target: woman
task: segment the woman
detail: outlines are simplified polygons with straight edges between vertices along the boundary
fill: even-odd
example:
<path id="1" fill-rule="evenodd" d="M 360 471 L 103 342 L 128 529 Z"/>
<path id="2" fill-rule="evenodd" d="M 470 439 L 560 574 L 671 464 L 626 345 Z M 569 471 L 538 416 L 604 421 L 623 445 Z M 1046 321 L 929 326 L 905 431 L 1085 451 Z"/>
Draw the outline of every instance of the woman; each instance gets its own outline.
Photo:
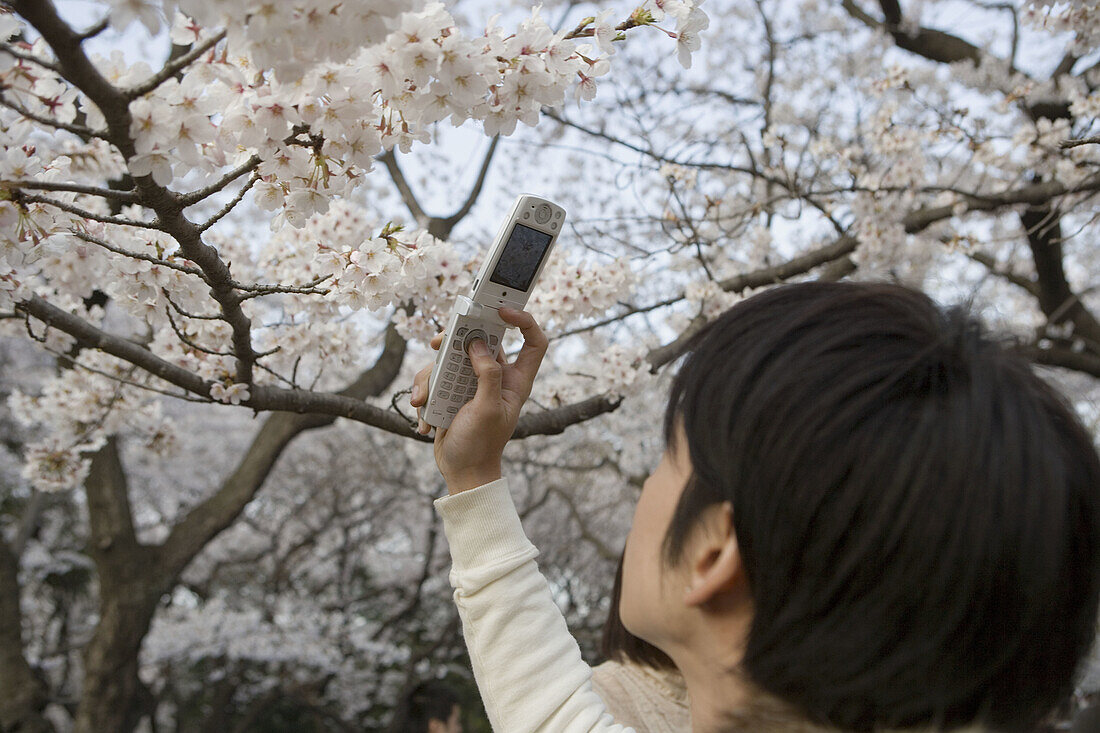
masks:
<path id="1" fill-rule="evenodd" d="M 1071 689 L 1074 671 L 1093 640 L 1100 587 L 1100 464 L 1088 432 L 1053 390 L 959 311 L 941 311 L 924 295 L 901 287 L 875 284 L 809 283 L 775 288 L 737 304 L 697 336 L 674 382 L 665 418 L 666 453 L 642 490 L 625 548 L 621 618 L 627 630 L 667 653 L 685 677 L 694 731 L 884 730 L 1028 730 Z M 499 461 L 548 344 L 529 314 L 501 312 L 526 339 L 513 364 L 498 363 L 477 343 L 471 349 L 479 391 L 435 441 L 435 455 L 451 496 L 436 501 L 453 554 L 451 580 L 478 684 L 494 727 L 502 731 L 621 731 L 591 689 L 590 674 L 554 605 L 509 497 Z M 427 369 L 417 375 L 412 403 L 423 405 Z"/>

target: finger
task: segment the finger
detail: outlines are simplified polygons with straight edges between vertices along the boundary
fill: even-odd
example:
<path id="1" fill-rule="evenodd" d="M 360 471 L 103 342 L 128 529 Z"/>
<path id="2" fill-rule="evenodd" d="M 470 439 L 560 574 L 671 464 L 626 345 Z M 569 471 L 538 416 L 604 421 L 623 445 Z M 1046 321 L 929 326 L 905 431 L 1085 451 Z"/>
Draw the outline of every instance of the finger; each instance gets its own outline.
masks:
<path id="1" fill-rule="evenodd" d="M 442 343 L 445 332 L 439 332 L 431 339 L 430 344 L 431 348 L 435 350 L 439 349 Z"/>
<path id="2" fill-rule="evenodd" d="M 414 407 L 419 407 L 426 404 L 428 395 L 428 385 L 432 369 L 432 367 L 427 367 L 419 371 L 415 376 L 410 397 L 410 404 Z"/>
<path id="3" fill-rule="evenodd" d="M 546 353 L 549 345 L 549 341 L 533 317 L 527 312 L 509 308 L 503 308 L 498 311 L 504 321 L 519 328 L 524 339 L 523 345 L 516 357 L 513 366 L 523 377 L 527 382 L 529 387 L 534 380 L 542 360 Z"/>
<path id="4" fill-rule="evenodd" d="M 498 403 L 501 399 L 502 367 L 493 357 L 488 347 L 483 340 L 478 339 L 469 344 L 468 355 L 478 379 L 478 386 L 474 399 L 492 404 Z"/>

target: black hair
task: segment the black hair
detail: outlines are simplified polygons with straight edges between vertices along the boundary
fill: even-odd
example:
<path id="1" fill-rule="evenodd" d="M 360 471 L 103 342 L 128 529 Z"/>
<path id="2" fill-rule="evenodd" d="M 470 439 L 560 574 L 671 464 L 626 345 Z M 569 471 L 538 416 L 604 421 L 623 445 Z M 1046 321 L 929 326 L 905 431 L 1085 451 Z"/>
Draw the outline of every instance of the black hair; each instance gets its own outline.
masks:
<path id="1" fill-rule="evenodd" d="M 1076 669 L 1095 636 L 1100 585 L 1100 465 L 1091 437 L 1058 393 L 1033 373 L 1025 361 L 989 337 L 963 309 L 942 310 L 920 292 L 887 284 L 805 283 L 774 288 L 738 303 L 697 336 L 673 384 L 665 418 L 666 443 L 676 449 L 681 425 L 693 470 L 665 535 L 665 560 L 676 562 L 700 513 L 709 506 L 728 501 L 755 609 L 741 668 L 756 685 L 798 707 L 814 721 L 853 730 L 918 726 L 945 728 L 974 723 L 1004 730 L 1027 730 L 1069 692 Z"/>
<path id="2" fill-rule="evenodd" d="M 407 730 L 413 733 L 427 733 L 430 721 L 435 720 L 446 723 L 449 719 L 455 707 L 460 704 L 459 694 L 449 685 L 441 680 L 429 680 L 421 683 L 410 692 L 406 700 L 407 711 L 406 716 Z"/>
<path id="3" fill-rule="evenodd" d="M 620 612 L 623 566 L 623 559 L 620 555 L 613 586 L 608 614 L 602 630 L 600 650 L 603 657 L 621 663 L 629 662 L 659 670 L 676 670 L 674 662 L 661 650 L 628 631 L 621 621 Z"/>

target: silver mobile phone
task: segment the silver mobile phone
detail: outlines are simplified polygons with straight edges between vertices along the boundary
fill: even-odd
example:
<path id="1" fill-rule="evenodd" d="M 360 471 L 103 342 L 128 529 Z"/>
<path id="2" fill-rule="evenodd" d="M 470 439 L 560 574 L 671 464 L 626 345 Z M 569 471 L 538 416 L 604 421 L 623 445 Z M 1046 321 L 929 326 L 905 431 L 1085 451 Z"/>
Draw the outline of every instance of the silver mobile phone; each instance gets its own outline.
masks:
<path id="1" fill-rule="evenodd" d="M 501 225 L 493 244 L 479 271 L 469 295 L 457 297 L 429 381 L 428 401 L 421 409 L 422 420 L 437 428 L 447 428 L 461 407 L 474 396 L 478 383 L 467 352 L 470 342 L 479 339 L 486 343 L 494 358 L 498 355 L 504 333 L 508 326 L 499 316 L 499 309 L 506 307 L 523 310 L 564 224 L 566 211 L 558 205 L 534 195 L 522 194 L 516 200 L 508 216 Z"/>

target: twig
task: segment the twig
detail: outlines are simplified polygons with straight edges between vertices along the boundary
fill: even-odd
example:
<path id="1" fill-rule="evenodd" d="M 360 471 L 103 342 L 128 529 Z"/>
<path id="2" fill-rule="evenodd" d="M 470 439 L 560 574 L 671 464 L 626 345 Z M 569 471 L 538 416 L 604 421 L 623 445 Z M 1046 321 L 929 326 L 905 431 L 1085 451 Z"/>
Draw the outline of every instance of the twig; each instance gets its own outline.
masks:
<path id="1" fill-rule="evenodd" d="M 329 290 L 316 290 L 316 286 L 332 277 L 332 274 L 319 277 L 304 285 L 298 286 L 266 285 L 246 285 L 233 281 L 232 287 L 250 294 L 239 297 L 241 301 L 260 296 L 281 293 L 326 295 Z"/>
<path id="2" fill-rule="evenodd" d="M 96 37 L 109 27 L 110 19 L 109 14 L 87 30 L 82 33 L 78 34 L 77 38 L 81 42 Z"/>
<path id="3" fill-rule="evenodd" d="M 97 214 L 83 209 L 79 207 L 39 195 L 23 193 L 19 196 L 19 200 L 23 202 L 37 203 L 54 207 L 66 212 L 82 218 L 107 224 L 163 231 L 163 226 L 157 222 L 145 222 L 113 216 Z"/>
<path id="4" fill-rule="evenodd" d="M 446 230 L 440 238 L 444 239 L 448 238 L 452 229 L 459 222 L 468 214 L 479 197 L 500 139 L 499 135 L 495 135 L 492 140 L 480 167 L 475 183 L 465 201 L 455 213 L 443 220 Z"/>
<path id="5" fill-rule="evenodd" d="M 191 313 L 182 309 L 171 297 L 167 289 L 162 287 L 161 291 L 167 301 L 178 314 L 187 318 L 199 320 L 223 320 L 222 315 L 200 315 Z"/>
<path id="6" fill-rule="evenodd" d="M 144 261 L 198 277 L 206 281 L 205 275 L 200 269 L 176 263 L 141 253 L 134 252 L 117 247 L 83 231 L 72 229 L 72 234 L 82 240 L 96 245 L 114 253 L 124 256 Z"/>
<path id="7" fill-rule="evenodd" d="M 190 193 L 177 195 L 177 199 L 183 207 L 191 206 L 222 190 L 228 185 L 241 176 L 255 169 L 261 162 L 257 156 L 253 156 L 214 183 Z"/>
<path id="8" fill-rule="evenodd" d="M 39 58 L 31 54 L 20 51 L 6 44 L 0 44 L 0 52 L 7 53 L 15 58 L 35 64 L 55 73 L 61 72 L 58 67 L 52 63 Z"/>
<path id="9" fill-rule="evenodd" d="M 28 190 L 55 191 L 91 195 L 111 199 L 128 204 L 141 203 L 135 191 L 123 191 L 74 183 L 62 183 L 32 180 L 0 180 L 0 187 L 5 186 Z"/>
<path id="10" fill-rule="evenodd" d="M 140 389 L 186 401 L 205 404 L 222 404 L 212 400 L 192 396 L 186 393 L 174 392 L 120 377 L 81 363 L 67 354 L 52 348 L 44 347 L 44 351 L 66 360 L 74 366 L 114 381 Z"/>
<path id="11" fill-rule="evenodd" d="M 255 365 L 257 368 L 271 375 L 292 389 L 297 389 L 298 385 L 265 365 L 257 361 Z M 258 359 L 266 354 L 258 354 L 256 359 Z"/>
<path id="12" fill-rule="evenodd" d="M 199 226 L 199 231 L 204 232 L 229 213 L 236 207 L 248 192 L 260 178 L 258 172 L 254 171 L 246 183 L 230 201 L 209 219 Z"/>
<path id="13" fill-rule="evenodd" d="M 1100 136 L 1093 136 L 1085 138 L 1064 140 L 1058 145 L 1062 149 L 1069 149 L 1080 146 L 1091 144 L 1096 144 L 1100 143 Z"/>
<path id="14" fill-rule="evenodd" d="M 108 140 L 107 136 L 100 132 L 94 131 L 86 127 L 61 122 L 57 120 L 34 113 L 17 104 L 6 99 L 0 94 L 0 105 L 8 108 L 29 119 L 52 128 L 64 130 L 83 138 L 92 137 Z"/>
<path id="15" fill-rule="evenodd" d="M 178 338 L 187 346 L 196 351 L 215 356 L 232 357 L 235 355 L 230 352 L 222 352 L 213 350 L 202 346 L 194 342 L 180 330 L 173 317 L 170 309 L 166 307 L 165 312 L 172 328 Z"/>
<path id="16" fill-rule="evenodd" d="M 163 83 L 174 76 L 226 37 L 226 31 L 223 30 L 213 36 L 176 59 L 166 63 L 161 70 L 144 82 L 125 91 L 124 95 L 129 99 L 135 99 L 154 90 Z"/>

